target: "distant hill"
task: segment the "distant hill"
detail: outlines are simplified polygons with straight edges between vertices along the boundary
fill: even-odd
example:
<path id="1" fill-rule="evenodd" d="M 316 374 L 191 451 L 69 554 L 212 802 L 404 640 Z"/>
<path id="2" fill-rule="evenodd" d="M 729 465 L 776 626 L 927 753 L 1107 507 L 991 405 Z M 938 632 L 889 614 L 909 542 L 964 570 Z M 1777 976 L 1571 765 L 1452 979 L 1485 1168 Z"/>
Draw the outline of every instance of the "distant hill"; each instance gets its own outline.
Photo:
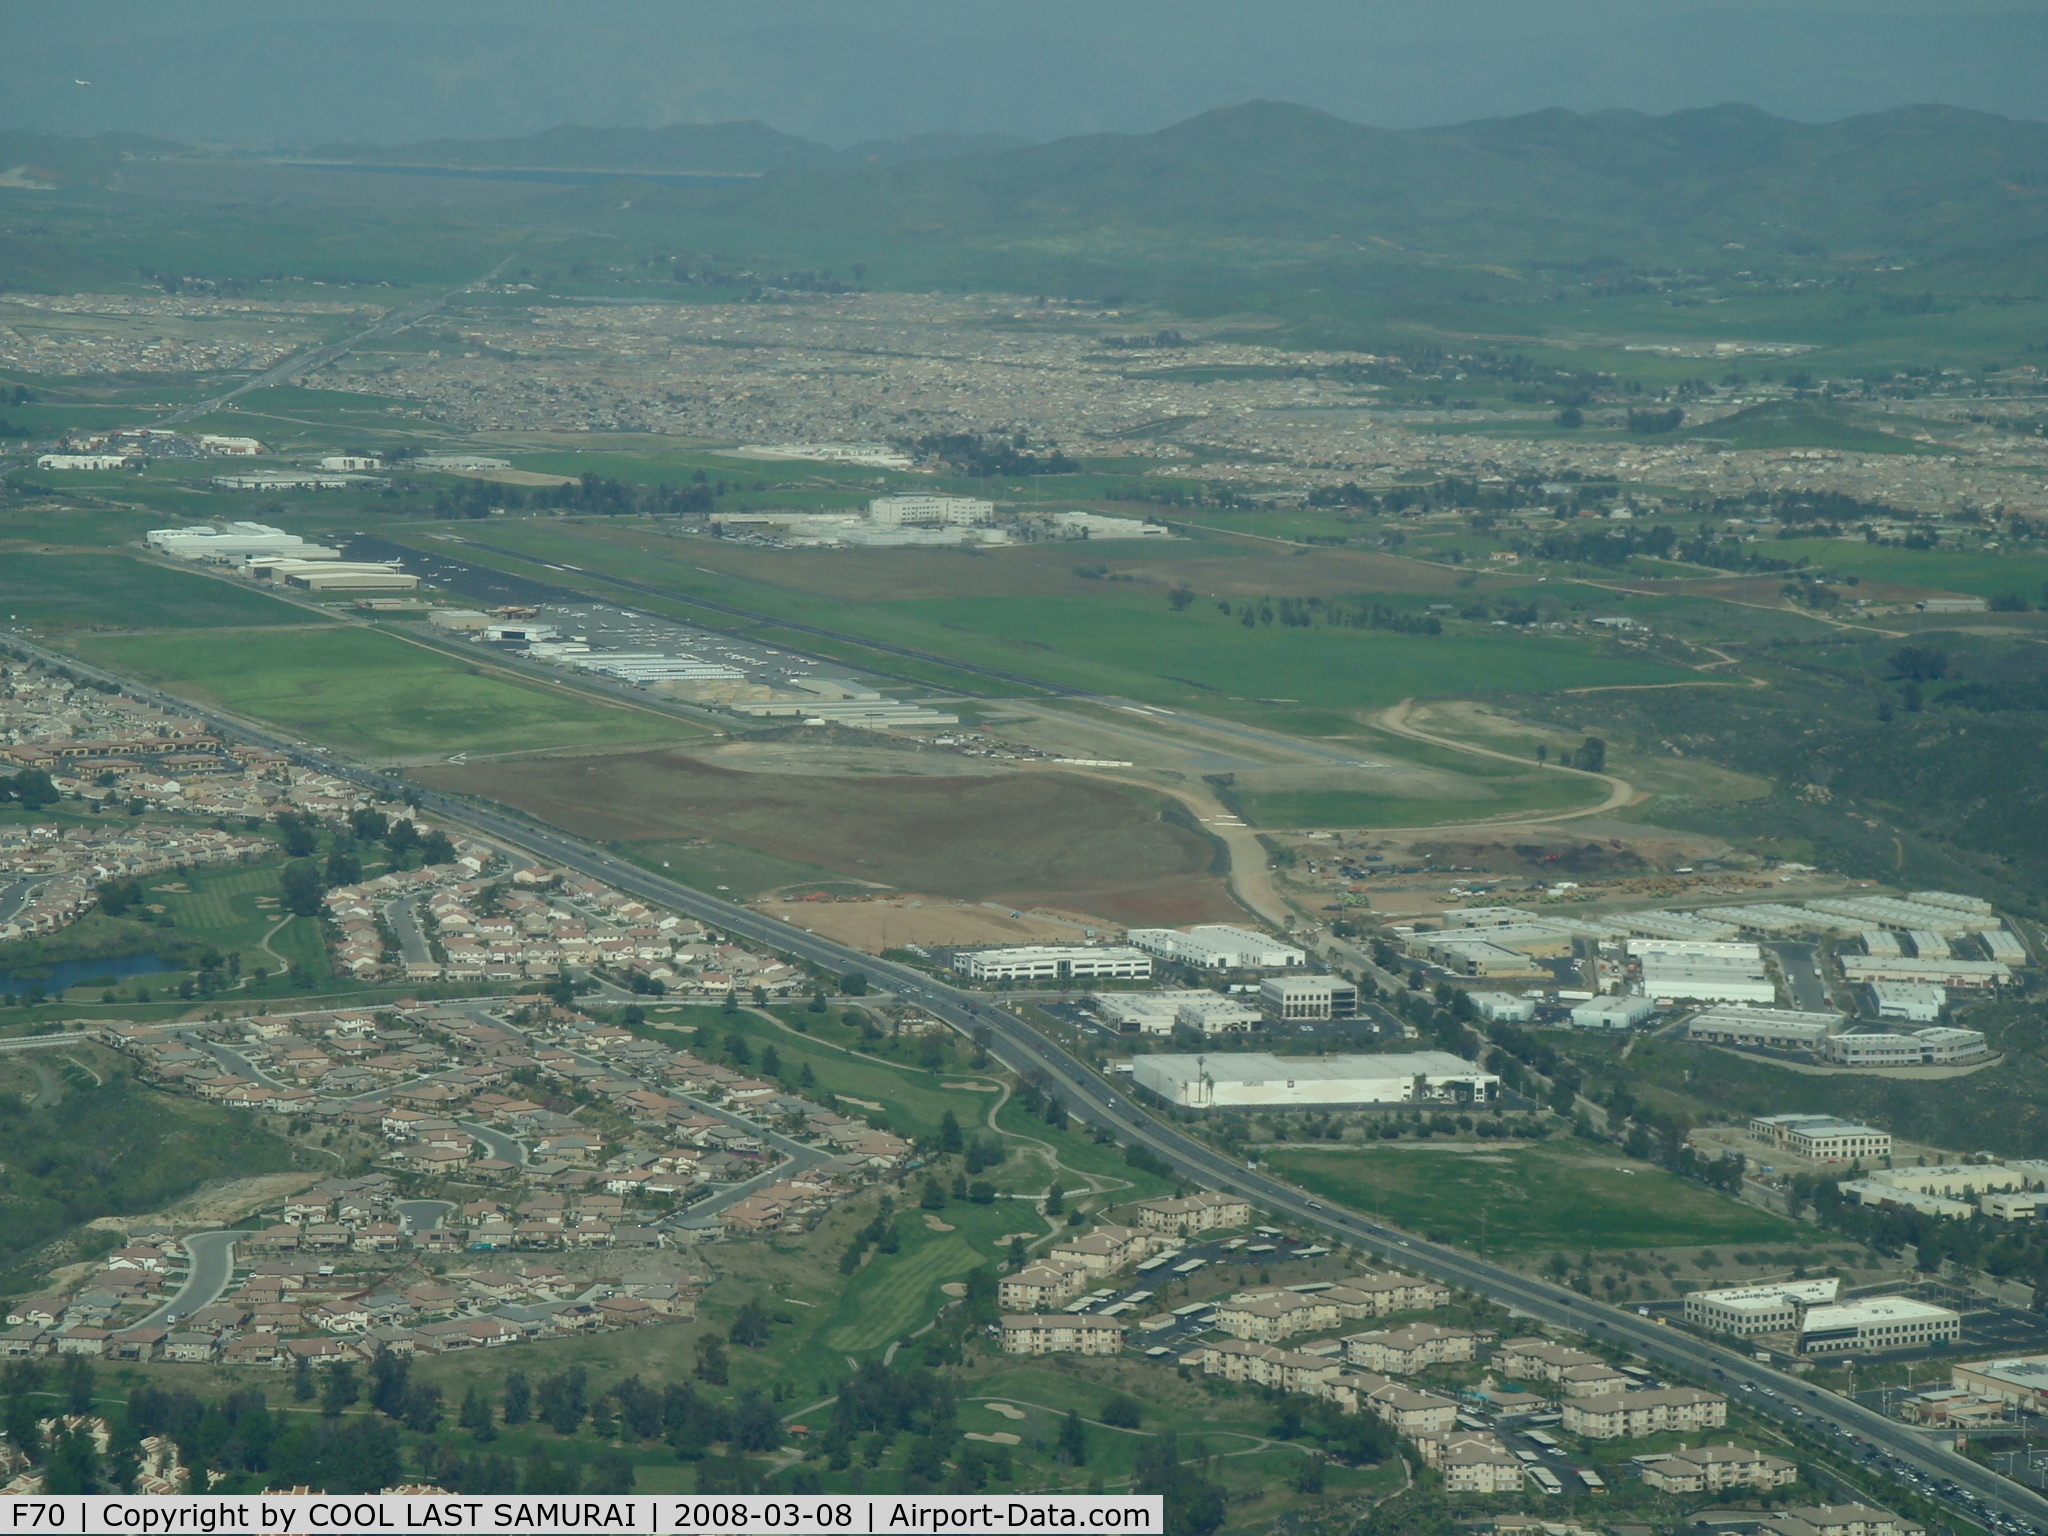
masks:
<path id="1" fill-rule="evenodd" d="M 980 154 L 866 166 L 791 163 L 750 187 L 674 194 L 677 210 L 728 215 L 755 225 L 915 234 L 922 238 L 1042 237 L 1121 229 L 1235 240 L 1262 239 L 1479 257 L 1576 261 L 1605 254 L 1649 257 L 1752 250 L 1763 256 L 1856 252 L 1931 256 L 1965 248 L 2006 245 L 2048 235 L 2048 125 L 1941 107 L 1903 108 L 1823 125 L 1796 123 L 1739 105 L 1670 114 L 1553 111 L 1427 130 L 1380 130 L 1289 103 L 1256 102 L 1206 113 L 1153 134 L 1086 136 Z"/>
<path id="2" fill-rule="evenodd" d="M 1725 443 L 1738 449 L 1819 448 L 1855 453 L 1938 454 L 1953 451 L 1941 445 L 1919 442 L 1885 429 L 1889 422 L 1831 402 L 1787 400 L 1766 402 L 1701 425 L 1681 435 L 1690 439 Z"/>
<path id="3" fill-rule="evenodd" d="M 131 160 L 176 151 L 183 146 L 139 135 L 114 133 L 80 137 L 15 130 L 0 130 L 0 181 L 13 186 L 64 186 L 78 184 L 102 184 L 123 164 Z"/>
<path id="4" fill-rule="evenodd" d="M 596 128 L 568 125 L 521 137 L 471 140 L 441 139 L 396 146 L 328 144 L 309 150 L 305 158 L 378 164 L 494 168 L 688 172 L 758 172 L 829 163 L 836 157 L 830 148 L 751 121 L 707 125 L 674 124 L 659 128 Z"/>

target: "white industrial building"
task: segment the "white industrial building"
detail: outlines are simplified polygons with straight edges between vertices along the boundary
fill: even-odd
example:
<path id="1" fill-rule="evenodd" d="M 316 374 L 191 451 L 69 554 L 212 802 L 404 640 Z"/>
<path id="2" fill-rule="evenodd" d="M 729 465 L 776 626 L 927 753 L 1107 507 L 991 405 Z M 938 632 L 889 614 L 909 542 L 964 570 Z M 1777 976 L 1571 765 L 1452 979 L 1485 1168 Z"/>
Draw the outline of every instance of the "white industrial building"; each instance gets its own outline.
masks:
<path id="1" fill-rule="evenodd" d="M 1990 915 L 1994 910 L 1992 903 L 1982 898 L 1942 891 L 1920 891 L 1909 893 L 1908 899 L 1916 904 L 1954 910 L 1979 916 Z"/>
<path id="2" fill-rule="evenodd" d="M 1241 1033 L 1258 1028 L 1264 1021 L 1261 1012 L 1236 999 L 1198 988 L 1152 992 L 1092 994 L 1089 1001 L 1097 1015 L 1121 1033 L 1167 1035 L 1179 1024 L 1208 1034 Z"/>
<path id="3" fill-rule="evenodd" d="M 2024 965 L 2028 962 L 2028 953 L 2023 942 L 2014 933 L 1998 928 L 1978 929 L 1976 936 L 1983 944 L 1991 959 L 2009 966 Z"/>
<path id="4" fill-rule="evenodd" d="M 1881 958 L 1903 958 L 1904 951 L 1896 932 L 1888 929 L 1866 929 L 1860 935 L 1866 955 Z"/>
<path id="5" fill-rule="evenodd" d="M 955 953 L 952 966 L 977 981 L 1030 981 L 1071 979 L 1148 979 L 1152 973 L 1152 957 L 1130 946 L 1054 946 L 1046 945 Z"/>
<path id="6" fill-rule="evenodd" d="M 340 472 L 360 472 L 381 470 L 385 467 L 381 459 L 373 456 L 351 455 L 342 454 L 323 457 L 317 467 L 324 470 Z"/>
<path id="7" fill-rule="evenodd" d="M 1821 1050 L 1827 1038 L 1845 1023 L 1843 1014 L 1771 1008 L 1719 1006 L 1703 1010 L 1687 1022 L 1687 1038 L 1724 1046 L 1816 1052 Z"/>
<path id="8" fill-rule="evenodd" d="M 197 438 L 197 445 L 203 452 L 223 456 L 258 456 L 265 450 L 259 440 L 250 437 L 203 434 Z"/>
<path id="9" fill-rule="evenodd" d="M 278 528 L 250 521 L 234 521 L 221 528 L 205 524 L 151 530 L 143 536 L 146 546 L 168 556 L 189 560 L 238 565 L 252 557 L 272 557 L 301 560 L 340 559 L 340 551 L 311 543 L 301 537 Z"/>
<path id="10" fill-rule="evenodd" d="M 1172 530 L 1164 524 L 1148 522 L 1132 518 L 1114 517 L 1088 512 L 1068 511 L 1054 514 L 1051 521 L 1053 527 L 1068 538 L 1092 540 L 1169 539 L 1173 537 Z"/>
<path id="11" fill-rule="evenodd" d="M 1467 994 L 1480 1016 L 1490 1022 L 1527 1023 L 1535 1018 L 1536 1004 L 1534 999 L 1510 993 L 1483 991 L 1474 991 Z"/>
<path id="12" fill-rule="evenodd" d="M 411 467 L 424 472 L 457 473 L 482 473 L 512 469 L 511 461 L 502 458 L 466 453 L 444 453 L 419 456 L 411 461 Z"/>
<path id="13" fill-rule="evenodd" d="M 1759 946 L 1749 942 L 1651 940 L 1631 940 L 1627 950 L 1640 962 L 1644 995 L 1658 999 L 1770 1005 L 1777 1000 L 1777 989 L 1766 971 Z"/>
<path id="14" fill-rule="evenodd" d="M 1464 928 L 1505 927 L 1541 921 L 1535 912 L 1518 907 L 1499 906 L 1489 907 L 1448 909 L 1441 914 L 1441 923 L 1445 929 Z"/>
<path id="15" fill-rule="evenodd" d="M 1985 1036 L 1979 1031 L 1941 1026 L 1931 1026 L 1900 1032 L 1846 1032 L 1831 1036 L 1823 1047 L 1826 1058 L 1843 1066 L 1867 1068 L 1948 1065 L 1977 1060 L 1987 1053 Z"/>
<path id="16" fill-rule="evenodd" d="M 1854 919 L 1859 927 L 1873 926 L 1903 929 L 1926 929 L 1945 934 L 1961 934 L 1983 926 L 1982 914 L 1945 905 L 1888 897 L 1873 896 L 1817 899 L 1806 904 L 1811 910 Z"/>
<path id="17" fill-rule="evenodd" d="M 1827 1115 L 1789 1113 L 1752 1118 L 1747 1131 L 1751 1138 L 1775 1150 L 1789 1152 L 1814 1162 L 1852 1162 L 1891 1158 L 1893 1146 L 1891 1134 L 1869 1126 Z"/>
<path id="18" fill-rule="evenodd" d="M 1260 985 L 1259 999 L 1266 1016 L 1276 1021 L 1326 1020 L 1353 1017 L 1358 1011 L 1359 999 L 1356 985 L 1341 977 L 1329 975 L 1289 975 L 1265 978 Z"/>
<path id="19" fill-rule="evenodd" d="M 1614 914 L 1613 921 L 1629 933 L 1651 938 L 1698 941 L 1715 941 L 1735 938 L 1738 930 L 1734 924 L 1696 913 L 1682 912 L 1644 911 Z"/>
<path id="20" fill-rule="evenodd" d="M 1746 1336 L 1768 1333 L 1796 1331 L 1803 1310 L 1835 1303 L 1841 1282 L 1833 1277 L 1809 1281 L 1787 1281 L 1690 1293 L 1684 1300 L 1684 1318 L 1687 1323 L 1710 1331 Z"/>
<path id="21" fill-rule="evenodd" d="M 1780 903 L 1758 903 L 1746 905 L 1702 909 L 1698 916 L 1727 923 L 1744 931 L 1777 934 L 1814 931 L 1827 932 L 1845 932 L 1863 926 L 1841 917 L 1815 912 L 1806 908 Z"/>
<path id="22" fill-rule="evenodd" d="M 59 471 L 98 471 L 122 469 L 130 460 L 126 454 L 78 453 L 46 453 L 37 457 L 36 464 L 37 469 Z"/>
<path id="23" fill-rule="evenodd" d="M 1525 950 L 1498 943 L 1475 932 L 1469 937 L 1458 934 L 1434 935 L 1413 941 L 1409 948 L 1416 957 L 1453 975 L 1464 977 L 1540 977 L 1549 975 Z"/>
<path id="24" fill-rule="evenodd" d="M 1305 965 L 1307 957 L 1305 951 L 1251 931 L 1231 925 L 1196 925 L 1186 930 L 1138 928 L 1127 930 L 1128 942 L 1160 958 L 1208 969 L 1281 969 Z"/>
<path id="25" fill-rule="evenodd" d="M 1452 1101 L 1485 1103 L 1498 1099 L 1499 1078 L 1452 1054 L 1438 1051 L 1397 1054 L 1370 1054 L 1293 1058 L 1260 1053 L 1152 1054 L 1134 1058 L 1132 1080 L 1173 1106 L 1194 1108 L 1343 1106 Z"/>
<path id="26" fill-rule="evenodd" d="M 1648 996 L 1610 995 L 1595 998 L 1575 1005 L 1569 1012 L 1571 1026 L 1578 1029 L 1618 1030 L 1631 1028 L 1649 1018 L 1656 1012 L 1656 1005 Z"/>
<path id="27" fill-rule="evenodd" d="M 1879 1018 L 1919 1023 L 1934 1023 L 1939 1021 L 1947 1004 L 1947 994 L 1945 988 L 1924 983 L 1887 981 L 1879 980 L 1867 984 L 1875 1012 Z"/>
<path id="28" fill-rule="evenodd" d="M 1833 1354 L 1919 1348 L 1955 1340 L 1960 1334 L 1961 1317 L 1949 1309 L 1902 1297 L 1883 1297 L 1808 1309 L 1803 1319 L 1798 1341 L 1802 1354 Z"/>
<path id="29" fill-rule="evenodd" d="M 1942 986 L 1982 988 L 2002 984 L 2011 979 L 2010 967 L 1998 961 L 1980 961 L 1939 958 L 1897 958 L 1845 955 L 1840 958 L 1845 978 L 1853 983 L 1866 983 L 1879 980 L 1929 983 Z"/>
<path id="30" fill-rule="evenodd" d="M 883 527 L 921 526 L 940 527 L 985 524 L 993 519 L 996 507 L 992 501 L 961 497 L 934 495 L 894 495 L 875 498 L 868 503 L 867 521 Z"/>
<path id="31" fill-rule="evenodd" d="M 374 482 L 363 476 L 314 470 L 257 470 L 242 473 L 214 476 L 210 483 L 218 489 L 241 491 L 321 490 L 340 490 Z"/>

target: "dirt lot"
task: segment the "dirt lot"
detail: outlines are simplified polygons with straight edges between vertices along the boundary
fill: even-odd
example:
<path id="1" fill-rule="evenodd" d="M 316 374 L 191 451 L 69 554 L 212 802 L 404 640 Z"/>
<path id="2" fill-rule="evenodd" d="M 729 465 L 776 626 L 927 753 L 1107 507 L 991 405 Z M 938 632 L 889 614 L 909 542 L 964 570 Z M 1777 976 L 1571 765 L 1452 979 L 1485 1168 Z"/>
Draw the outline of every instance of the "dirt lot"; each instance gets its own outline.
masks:
<path id="1" fill-rule="evenodd" d="M 1035 909 L 1013 916 L 1011 910 L 914 896 L 871 900 L 794 900 L 755 903 L 755 909 L 874 955 L 887 948 L 909 944 L 944 946 L 1082 942 L 1090 928 L 1101 938 L 1121 938 L 1121 926 L 1100 918 Z"/>
<path id="2" fill-rule="evenodd" d="M 1197 833 L 1167 820 L 1140 794 L 1066 774 L 834 777 L 785 772 L 765 774 L 732 771 L 675 750 L 418 770 L 419 779 L 437 788 L 498 798 L 584 837 L 619 842 L 711 837 L 859 879 L 942 898 L 1003 902 L 1017 911 L 1048 904 L 1131 924 L 1187 922 L 1238 915 L 1219 879 L 1209 874 L 1212 846 Z"/>
<path id="3" fill-rule="evenodd" d="M 206 1186 L 164 1212 L 147 1215 L 124 1215 L 100 1218 L 90 1223 L 90 1227 L 126 1231 L 152 1225 L 190 1227 L 232 1222 L 253 1211 L 294 1194 L 321 1180 L 319 1172 L 288 1172 L 228 1180 Z"/>

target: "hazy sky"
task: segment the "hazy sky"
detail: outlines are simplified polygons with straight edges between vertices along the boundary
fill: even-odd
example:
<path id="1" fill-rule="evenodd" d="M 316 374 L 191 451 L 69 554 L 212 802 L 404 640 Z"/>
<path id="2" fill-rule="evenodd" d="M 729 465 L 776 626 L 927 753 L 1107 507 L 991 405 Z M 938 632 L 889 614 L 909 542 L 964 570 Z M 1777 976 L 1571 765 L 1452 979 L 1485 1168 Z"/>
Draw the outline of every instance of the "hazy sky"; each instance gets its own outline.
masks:
<path id="1" fill-rule="evenodd" d="M 1787 116 L 1822 120 L 1907 103 L 1938 102 L 2027 117 L 2048 117 L 2048 0 L 1992 7 L 1959 0 L 1814 0 L 1751 7 L 1677 0 L 945 0 L 177 0 L 0 0 L 0 125 L 82 133 L 107 129 L 266 144 L 494 136 L 568 122 L 633 125 L 754 118 L 836 144 L 924 131 L 1001 132 L 1044 138 L 1091 130 L 1145 131 L 1205 109 L 1257 97 L 1296 100 L 1388 127 L 1440 123 L 1553 107 L 1664 110 L 1741 100 Z"/>

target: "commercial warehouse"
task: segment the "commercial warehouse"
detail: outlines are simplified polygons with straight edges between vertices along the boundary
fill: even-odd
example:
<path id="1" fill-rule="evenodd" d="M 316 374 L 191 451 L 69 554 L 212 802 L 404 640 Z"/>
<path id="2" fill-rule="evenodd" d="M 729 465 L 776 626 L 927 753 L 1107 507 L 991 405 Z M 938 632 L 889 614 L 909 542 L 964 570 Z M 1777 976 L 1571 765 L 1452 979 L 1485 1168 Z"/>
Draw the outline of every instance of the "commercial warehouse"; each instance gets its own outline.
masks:
<path id="1" fill-rule="evenodd" d="M 1499 1097 L 1499 1078 L 1452 1054 L 1435 1050 L 1415 1053 L 1286 1058 L 1260 1053 L 1138 1055 L 1133 1064 L 1133 1082 L 1174 1106 L 1195 1108 L 1373 1105 L 1431 1102 L 1493 1102 Z"/>
<path id="2" fill-rule="evenodd" d="M 1712 1044 L 1786 1051 L 1819 1052 L 1829 1037 L 1846 1022 L 1843 1015 L 1825 1012 L 1749 1007 L 1711 1007 L 1695 1015 L 1687 1024 L 1687 1038 Z"/>
<path id="3" fill-rule="evenodd" d="M 1947 1065 L 1978 1060 L 1988 1052 L 1985 1037 L 1980 1031 L 1937 1026 L 1896 1033 L 1846 1033 L 1830 1036 L 1823 1051 L 1828 1060 L 1846 1066 L 1864 1068 Z"/>
<path id="4" fill-rule="evenodd" d="M 1135 928 L 1126 933 L 1129 943 L 1160 958 L 1208 969 L 1283 969 L 1305 965 L 1307 957 L 1304 951 L 1264 935 L 1230 925 L 1196 925 L 1186 930 Z"/>
<path id="5" fill-rule="evenodd" d="M 1091 994 L 1089 1002 L 1096 1014 L 1120 1033 L 1167 1035 L 1179 1024 L 1208 1034 L 1246 1032 L 1262 1025 L 1262 1013 L 1237 1000 L 1212 991 L 1196 989 L 1145 992 Z"/>

